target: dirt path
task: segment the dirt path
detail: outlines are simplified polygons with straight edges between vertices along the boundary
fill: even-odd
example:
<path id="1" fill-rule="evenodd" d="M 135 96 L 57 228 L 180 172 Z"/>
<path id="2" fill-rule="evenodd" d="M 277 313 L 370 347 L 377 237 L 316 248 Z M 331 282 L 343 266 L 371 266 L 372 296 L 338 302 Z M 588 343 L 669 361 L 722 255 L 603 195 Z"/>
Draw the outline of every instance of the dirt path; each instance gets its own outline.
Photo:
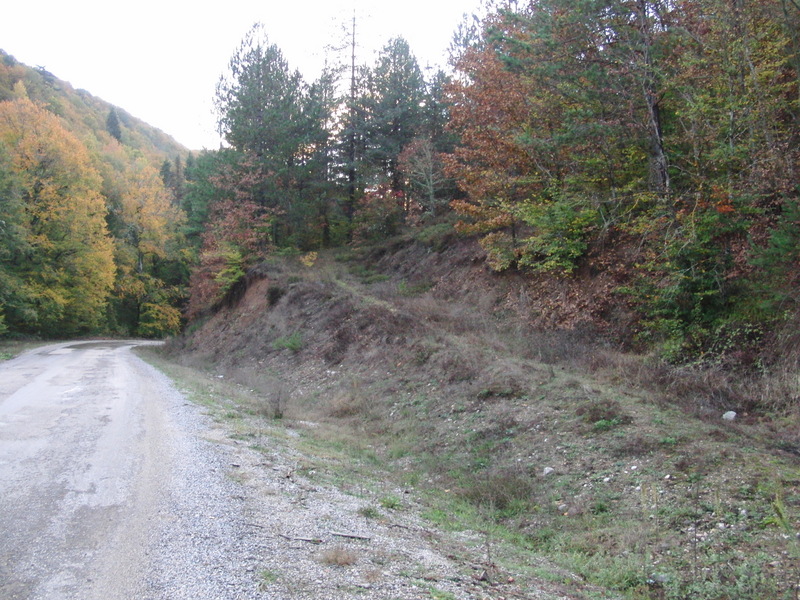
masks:
<path id="1" fill-rule="evenodd" d="M 462 535 L 447 538 L 427 528 L 403 490 L 396 491 L 404 510 L 381 509 L 378 499 L 346 492 L 316 480 L 307 458 L 291 447 L 291 430 L 258 439 L 259 449 L 237 439 L 230 426 L 206 417 L 202 408 L 188 402 L 166 377 L 131 353 L 132 342 L 59 343 L 40 348 L 0 365 L 0 485 L 4 504 L 0 516 L 0 597 L 11 599 L 276 599 L 557 598 L 562 596 L 516 589 L 514 585 L 496 581 L 490 586 L 480 579 L 482 565 L 468 560 L 463 549 L 480 546 L 480 539 Z"/>
<path id="2" fill-rule="evenodd" d="M 131 353 L 132 342 L 92 342 L 51 345 L 25 354 L 0 366 L 0 488 L 3 492 L 3 509 L 0 513 L 0 598 L 17 599 L 236 598 L 255 587 L 235 545 L 242 536 L 228 523 L 235 522 L 231 487 L 212 445 L 200 439 L 197 417 L 165 377 Z"/>

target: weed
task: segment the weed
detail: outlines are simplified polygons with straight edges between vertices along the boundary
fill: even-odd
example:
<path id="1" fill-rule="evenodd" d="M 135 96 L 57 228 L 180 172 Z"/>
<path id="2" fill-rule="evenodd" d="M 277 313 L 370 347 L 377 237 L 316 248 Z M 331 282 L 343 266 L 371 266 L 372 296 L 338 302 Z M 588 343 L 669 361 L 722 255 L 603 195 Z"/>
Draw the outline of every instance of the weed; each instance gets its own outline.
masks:
<path id="1" fill-rule="evenodd" d="M 368 408 L 367 398 L 361 385 L 358 381 L 352 380 L 344 386 L 332 393 L 328 402 L 326 410 L 327 414 L 333 417 L 342 419 L 363 414 Z"/>
<path id="2" fill-rule="evenodd" d="M 271 307 L 275 306 L 284 295 L 285 295 L 286 291 L 285 289 L 277 285 L 273 285 L 268 288 L 267 292 L 267 296 L 268 304 Z"/>
<path id="3" fill-rule="evenodd" d="M 434 587 L 430 587 L 428 591 L 431 598 L 435 600 L 457 600 L 456 596 L 450 592 L 440 590 Z"/>
<path id="4" fill-rule="evenodd" d="M 279 579 L 279 574 L 274 571 L 270 570 L 264 570 L 260 572 L 261 585 L 268 585 L 276 583 Z"/>
<path id="5" fill-rule="evenodd" d="M 380 499 L 379 503 L 384 509 L 391 510 L 398 510 L 402 508 L 402 503 L 400 499 L 395 496 L 386 496 Z"/>
<path id="6" fill-rule="evenodd" d="M 603 400 L 595 400 L 580 406 L 576 409 L 575 414 L 580 417 L 584 422 L 595 425 L 599 423 L 604 423 L 598 430 L 604 431 L 622 424 L 629 424 L 634 420 L 624 413 L 619 402 L 615 400 L 605 399 Z"/>
<path id="7" fill-rule="evenodd" d="M 397 292 L 400 296 L 407 297 L 412 297 L 421 295 L 429 291 L 433 287 L 433 283 L 426 281 L 410 284 L 406 280 L 402 280 L 397 287 Z"/>
<path id="8" fill-rule="evenodd" d="M 299 332 L 295 332 L 287 336 L 283 336 L 278 338 L 273 341 L 272 346 L 275 350 L 287 349 L 294 353 L 298 353 L 303 347 L 303 335 Z"/>
<path id="9" fill-rule="evenodd" d="M 359 264 L 352 264 L 349 269 L 352 274 L 360 279 L 362 283 L 367 285 L 387 281 L 391 278 L 387 275 L 378 273 L 367 267 Z"/>
<path id="10" fill-rule="evenodd" d="M 380 517 L 380 512 L 376 508 L 369 506 L 366 506 L 359 508 L 358 513 L 361 516 L 368 519 L 376 519 Z"/>
<path id="11" fill-rule="evenodd" d="M 305 266 L 309 268 L 313 267 L 318 257 L 318 252 L 314 251 L 305 254 L 299 259 L 301 263 Z"/>
<path id="12" fill-rule="evenodd" d="M 596 432 L 605 432 L 615 428 L 622 424 L 622 420 L 618 418 L 611 419 L 601 419 L 593 423 L 592 429 Z"/>

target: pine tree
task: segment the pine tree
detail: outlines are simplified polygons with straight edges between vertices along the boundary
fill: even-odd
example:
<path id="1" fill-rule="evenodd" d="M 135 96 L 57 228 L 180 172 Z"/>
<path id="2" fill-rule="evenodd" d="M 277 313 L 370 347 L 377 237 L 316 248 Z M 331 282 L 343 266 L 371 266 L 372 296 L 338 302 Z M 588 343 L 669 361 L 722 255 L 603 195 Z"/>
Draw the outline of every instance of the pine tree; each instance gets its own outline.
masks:
<path id="1" fill-rule="evenodd" d="M 120 143 L 122 142 L 122 133 L 121 124 L 115 109 L 113 107 L 110 111 L 106 121 L 106 127 L 109 134 Z"/>
<path id="2" fill-rule="evenodd" d="M 420 133 L 423 118 L 421 105 L 425 98 L 425 84 L 420 68 L 407 43 L 403 38 L 394 38 L 379 53 L 378 61 L 369 78 L 368 94 L 364 102 L 366 108 L 367 158 L 371 164 L 378 168 L 383 177 L 389 180 L 394 191 L 403 191 L 404 185 L 398 162 L 401 151 Z"/>

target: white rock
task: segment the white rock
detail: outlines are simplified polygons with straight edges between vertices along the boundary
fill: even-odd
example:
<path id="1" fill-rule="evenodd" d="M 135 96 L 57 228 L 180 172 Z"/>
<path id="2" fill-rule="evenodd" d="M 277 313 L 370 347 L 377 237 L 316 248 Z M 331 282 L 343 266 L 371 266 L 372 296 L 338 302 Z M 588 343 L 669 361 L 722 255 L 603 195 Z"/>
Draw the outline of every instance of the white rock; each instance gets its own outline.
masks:
<path id="1" fill-rule="evenodd" d="M 729 411 L 725 413 L 724 413 L 722 417 L 723 419 L 728 421 L 732 421 L 737 417 L 737 413 L 734 411 Z"/>
<path id="2" fill-rule="evenodd" d="M 547 476 L 555 472 L 555 469 L 551 467 L 545 467 L 543 471 L 543 476 Z"/>

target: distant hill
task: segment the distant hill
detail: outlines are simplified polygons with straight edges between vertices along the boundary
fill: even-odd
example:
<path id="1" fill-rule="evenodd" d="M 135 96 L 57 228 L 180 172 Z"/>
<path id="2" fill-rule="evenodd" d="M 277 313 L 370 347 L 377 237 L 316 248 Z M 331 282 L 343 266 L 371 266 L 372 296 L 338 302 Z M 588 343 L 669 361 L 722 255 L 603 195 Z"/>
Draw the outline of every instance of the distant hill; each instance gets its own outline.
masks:
<path id="1" fill-rule="evenodd" d="M 187 250 L 183 230 L 185 219 L 182 205 L 186 176 L 194 159 L 189 150 L 163 132 L 84 90 L 79 90 L 42 68 L 30 68 L 0 49 L 0 277 L 0 335 L 45 337 L 108 334 L 112 335 L 158 337 L 176 332 L 181 324 L 180 308 L 192 258 Z"/>
<path id="2" fill-rule="evenodd" d="M 186 158 L 190 151 L 165 133 L 130 114 L 126 111 L 95 96 L 85 90 L 73 88 L 71 84 L 44 69 L 26 66 L 4 51 L 0 49 L 0 102 L 14 98 L 14 88 L 22 82 L 30 99 L 43 105 L 46 109 L 62 118 L 69 129 L 90 148 L 98 143 L 105 145 L 112 137 L 108 127 L 109 116 L 113 109 L 120 125 L 121 141 L 124 145 L 140 151 L 156 166 L 160 166 L 165 158 L 172 160 L 176 157 Z"/>

